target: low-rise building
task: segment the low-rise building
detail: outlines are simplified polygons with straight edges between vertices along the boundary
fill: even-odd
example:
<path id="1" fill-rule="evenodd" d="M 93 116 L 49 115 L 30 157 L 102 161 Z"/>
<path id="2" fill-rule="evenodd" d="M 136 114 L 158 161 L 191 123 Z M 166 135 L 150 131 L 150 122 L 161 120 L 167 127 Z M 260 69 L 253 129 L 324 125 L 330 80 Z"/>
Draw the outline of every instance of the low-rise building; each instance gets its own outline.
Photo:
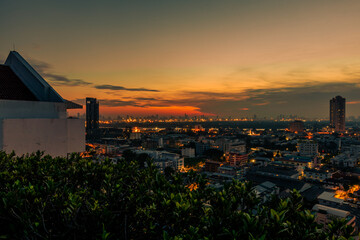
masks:
<path id="1" fill-rule="evenodd" d="M 320 204 L 323 205 L 334 207 L 337 207 L 343 205 L 344 201 L 343 199 L 335 198 L 335 193 L 333 192 L 324 191 L 323 193 L 318 196 L 318 198 L 317 198 Z"/>
<path id="2" fill-rule="evenodd" d="M 230 144 L 230 146 L 229 151 L 233 151 L 238 152 L 243 154 L 246 153 L 246 144 L 244 143 L 234 142 Z"/>
<path id="3" fill-rule="evenodd" d="M 269 181 L 266 181 L 254 187 L 254 190 L 257 196 L 258 197 L 262 199 L 262 202 L 264 202 L 268 201 L 271 197 L 273 195 L 278 195 L 279 193 L 279 188 L 273 183 Z"/>
<path id="4" fill-rule="evenodd" d="M 150 155 L 148 156 L 152 158 L 155 165 L 160 168 L 161 172 L 162 171 L 167 167 L 171 167 L 175 169 L 176 170 L 181 170 L 184 166 L 184 158 L 180 157 L 180 155 L 175 153 L 171 153 L 166 151 L 161 151 L 141 150 L 136 150 L 135 153 L 140 154 L 144 153 Z"/>
<path id="5" fill-rule="evenodd" d="M 208 160 L 206 161 L 205 162 L 205 171 L 210 172 L 218 172 L 218 168 L 223 165 L 223 163 L 216 161 Z"/>
<path id="6" fill-rule="evenodd" d="M 300 156 L 304 156 L 313 157 L 318 155 L 318 143 L 314 141 L 307 140 L 305 141 L 299 141 L 297 145 L 297 148 Z"/>
<path id="7" fill-rule="evenodd" d="M 202 156 L 205 152 L 206 150 L 210 149 L 210 145 L 209 143 L 197 142 L 195 144 L 195 150 L 196 156 Z"/>
<path id="8" fill-rule="evenodd" d="M 139 132 L 131 132 L 129 138 L 132 140 L 137 140 L 141 139 L 141 133 Z"/>
<path id="9" fill-rule="evenodd" d="M 276 160 L 280 161 L 285 164 L 290 164 L 296 166 L 300 166 L 305 168 L 306 167 L 312 168 L 314 165 L 314 158 L 310 157 L 301 156 L 289 155 L 278 159 Z"/>
<path id="10" fill-rule="evenodd" d="M 195 156 L 195 149 L 193 148 L 184 148 L 182 149 L 181 150 L 181 155 L 184 157 L 190 158 L 194 158 Z"/>
<path id="11" fill-rule="evenodd" d="M 347 151 L 336 156 L 331 159 L 331 163 L 336 166 L 343 167 L 353 167 L 357 166 L 358 160 L 359 160 L 359 156 L 351 153 L 350 151 Z"/>
<path id="12" fill-rule="evenodd" d="M 248 161 L 248 154 L 243 154 L 239 152 L 235 152 L 229 152 L 225 154 L 226 161 L 232 166 L 241 166 L 245 165 Z"/>
<path id="13" fill-rule="evenodd" d="M 315 220 L 316 222 L 325 226 L 329 223 L 335 218 L 347 219 L 346 220 L 346 224 L 352 226 L 355 232 L 356 222 L 356 217 L 350 213 L 351 212 L 335 208 L 319 204 L 315 204 L 312 210 L 315 214 L 316 215 Z"/>
<path id="14" fill-rule="evenodd" d="M 334 174 L 328 170 L 322 170 L 307 168 L 305 168 L 303 172 L 303 176 L 305 179 L 309 179 L 318 181 L 322 182 L 327 179 L 332 178 L 332 174 Z"/>
<path id="15" fill-rule="evenodd" d="M 261 167 L 258 167 L 255 171 L 254 169 L 253 174 L 259 175 L 268 176 L 276 178 L 287 179 L 298 179 L 300 174 L 296 167 L 289 165 L 282 164 L 280 165 L 269 165 Z"/>
<path id="16" fill-rule="evenodd" d="M 236 167 L 227 165 L 223 165 L 217 168 L 219 173 L 231 175 L 238 179 L 244 178 L 248 168 L 243 166 L 241 167 Z"/>
<path id="17" fill-rule="evenodd" d="M 292 132 L 303 132 L 304 130 L 304 122 L 300 120 L 296 120 L 292 122 L 289 125 L 289 130 Z"/>

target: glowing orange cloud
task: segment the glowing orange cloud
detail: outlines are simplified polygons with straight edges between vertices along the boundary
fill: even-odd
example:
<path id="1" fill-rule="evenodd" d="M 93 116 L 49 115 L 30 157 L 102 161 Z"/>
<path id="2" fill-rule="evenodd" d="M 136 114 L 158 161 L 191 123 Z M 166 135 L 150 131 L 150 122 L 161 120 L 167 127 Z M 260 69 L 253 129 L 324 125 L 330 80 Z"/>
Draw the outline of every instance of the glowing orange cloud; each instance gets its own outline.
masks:
<path id="1" fill-rule="evenodd" d="M 265 102 L 261 103 L 255 103 L 252 105 L 258 106 L 262 106 L 267 105 L 270 103 L 268 102 Z"/>
<path id="2" fill-rule="evenodd" d="M 360 101 L 350 101 L 352 102 L 348 102 L 346 103 L 351 105 L 354 104 L 360 104 Z"/>

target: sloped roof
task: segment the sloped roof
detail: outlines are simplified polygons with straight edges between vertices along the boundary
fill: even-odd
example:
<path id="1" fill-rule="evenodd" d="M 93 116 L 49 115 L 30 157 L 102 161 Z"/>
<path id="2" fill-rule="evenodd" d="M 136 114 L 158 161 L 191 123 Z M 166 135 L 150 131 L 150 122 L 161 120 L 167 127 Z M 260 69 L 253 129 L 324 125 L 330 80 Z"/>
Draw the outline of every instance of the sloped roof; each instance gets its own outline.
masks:
<path id="1" fill-rule="evenodd" d="M 324 191 L 323 193 L 318 196 L 319 201 L 320 200 L 323 200 L 331 202 L 335 202 L 336 203 L 341 204 L 345 201 L 343 199 L 339 199 L 334 197 L 335 193 L 331 192 Z"/>
<path id="2" fill-rule="evenodd" d="M 321 210 L 325 211 L 328 215 L 329 214 L 343 218 L 345 218 L 350 215 L 350 212 L 335 208 L 334 208 L 319 204 L 315 204 L 312 209 L 314 211 L 319 212 L 317 211 Z"/>
<path id="3" fill-rule="evenodd" d="M 37 99 L 34 95 L 24 84 L 17 76 L 12 70 L 9 66 L 4 65 L 0 65 L 0 99 L 3 100 L 14 100 L 33 101 L 37 101 Z"/>
<path id="4" fill-rule="evenodd" d="M 68 100 L 65 100 L 65 103 L 66 109 L 82 109 L 82 105 L 78 104 Z"/>
<path id="5" fill-rule="evenodd" d="M 8 56 L 5 62 L 5 65 L 10 67 L 11 69 L 27 88 L 36 98 L 38 101 L 55 102 L 64 102 L 64 100 L 34 69 L 19 53 L 15 51 L 11 51 Z"/>
<path id="6" fill-rule="evenodd" d="M 0 99 L 7 100 L 37 101 L 54 102 L 61 102 L 65 103 L 67 109 L 81 109 L 83 105 L 80 105 L 62 98 L 40 75 L 19 53 L 15 51 L 11 51 L 8 56 L 6 60 L 4 65 L 0 65 Z"/>

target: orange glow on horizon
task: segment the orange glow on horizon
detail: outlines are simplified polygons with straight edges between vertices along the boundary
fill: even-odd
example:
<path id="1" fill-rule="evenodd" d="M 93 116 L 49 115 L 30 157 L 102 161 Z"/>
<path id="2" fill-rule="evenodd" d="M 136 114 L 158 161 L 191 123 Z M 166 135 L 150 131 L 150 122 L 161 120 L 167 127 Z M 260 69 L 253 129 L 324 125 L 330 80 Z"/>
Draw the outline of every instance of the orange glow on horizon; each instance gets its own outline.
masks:
<path id="1" fill-rule="evenodd" d="M 177 116 L 181 116 L 186 114 L 190 116 L 193 115 L 199 116 L 200 115 L 211 116 L 215 116 L 215 114 L 209 113 L 204 113 L 198 110 L 200 108 L 189 106 L 180 106 L 158 107 L 147 107 L 145 108 L 128 106 L 120 107 L 115 107 L 101 106 L 101 101 L 99 110 L 101 115 L 125 115 L 138 116 L 149 115 L 170 116 L 168 115 Z M 84 114 L 87 109 L 84 105 L 82 110 L 68 110 L 69 115 L 73 116 L 77 114 L 77 113 Z"/>

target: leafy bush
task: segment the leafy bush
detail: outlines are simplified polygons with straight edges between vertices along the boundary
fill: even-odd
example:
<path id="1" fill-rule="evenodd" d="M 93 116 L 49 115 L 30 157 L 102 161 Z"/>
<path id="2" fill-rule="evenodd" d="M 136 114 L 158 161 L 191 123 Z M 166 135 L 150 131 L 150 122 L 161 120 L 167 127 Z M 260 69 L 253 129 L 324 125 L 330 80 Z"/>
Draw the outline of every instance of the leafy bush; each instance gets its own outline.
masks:
<path id="1" fill-rule="evenodd" d="M 314 216 L 308 211 L 303 209 L 301 196 L 294 191 L 291 198 L 277 201 L 271 205 L 258 207 L 259 200 L 254 193 L 250 183 L 233 182 L 220 191 L 213 190 L 200 175 L 192 172 L 184 174 L 170 172 L 166 178 L 146 159 L 148 167 L 144 168 L 142 163 L 129 159 L 120 161 L 115 164 L 109 160 L 99 162 L 83 159 L 74 154 L 68 158 L 53 158 L 39 153 L 24 157 L 17 157 L 0 152 L 0 215 L 1 237 L 13 239 L 164 239 L 324 239 L 334 239 L 341 235 L 345 238 L 349 237 L 352 230 L 342 222 L 335 222 L 326 230 L 314 222 Z"/>

